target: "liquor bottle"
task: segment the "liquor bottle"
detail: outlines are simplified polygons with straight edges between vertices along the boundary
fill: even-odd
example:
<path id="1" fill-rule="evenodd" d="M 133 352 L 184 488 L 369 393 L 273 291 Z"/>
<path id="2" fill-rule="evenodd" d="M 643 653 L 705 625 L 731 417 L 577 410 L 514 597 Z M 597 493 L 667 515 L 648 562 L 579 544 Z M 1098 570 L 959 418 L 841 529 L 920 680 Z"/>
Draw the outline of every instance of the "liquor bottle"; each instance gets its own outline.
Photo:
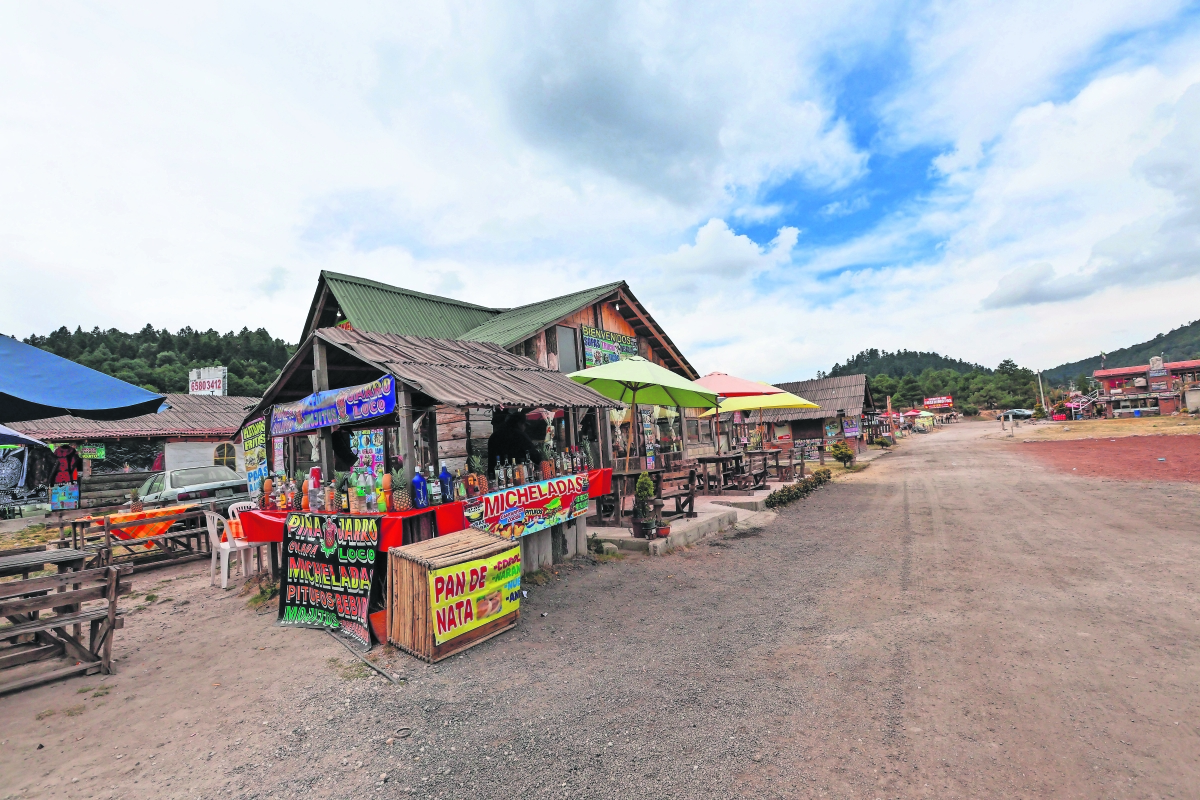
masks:
<path id="1" fill-rule="evenodd" d="M 517 486 L 523 486 L 528 482 L 523 463 L 519 460 L 514 459 L 514 473 L 515 481 Z"/>
<path id="2" fill-rule="evenodd" d="M 435 473 L 432 465 L 429 465 L 426 479 L 429 493 L 429 503 L 434 506 L 441 505 L 443 501 L 441 482 Z"/>
<path id="3" fill-rule="evenodd" d="M 337 494 L 333 479 L 330 480 L 324 492 L 324 502 L 323 507 L 326 513 L 332 514 L 336 514 L 338 510 L 336 500 Z"/>
<path id="4" fill-rule="evenodd" d="M 579 448 L 575 446 L 573 457 L 573 472 L 578 475 L 582 470 L 582 461 L 579 452 Z"/>
<path id="5" fill-rule="evenodd" d="M 455 490 L 454 495 L 455 499 L 460 501 L 466 499 L 468 495 L 468 486 L 467 482 L 462 475 L 460 470 L 456 470 L 454 480 Z"/>
<path id="6" fill-rule="evenodd" d="M 504 483 L 506 489 L 514 486 L 514 475 L 512 467 L 511 459 L 505 459 L 503 468 L 504 476 Z"/>
<path id="7" fill-rule="evenodd" d="M 497 488 L 505 488 L 504 475 L 504 471 L 501 462 L 501 460 L 498 455 L 495 460 L 494 480 Z"/>
<path id="8" fill-rule="evenodd" d="M 453 483 L 453 478 L 444 461 L 441 464 L 441 469 L 438 477 L 440 481 L 442 490 L 443 502 L 449 503 L 455 501 L 455 495 Z"/>
<path id="9" fill-rule="evenodd" d="M 527 455 L 524 463 L 526 479 L 527 483 L 534 483 L 538 482 L 539 478 L 531 457 Z"/>
<path id="10" fill-rule="evenodd" d="M 561 476 L 565 474 L 565 456 L 562 452 L 556 453 L 555 460 L 555 470 L 556 476 Z"/>
<path id="11" fill-rule="evenodd" d="M 414 476 L 412 480 L 413 494 L 413 504 L 414 508 L 425 508 L 429 506 L 429 502 L 428 487 L 419 467 L 414 469 Z"/>

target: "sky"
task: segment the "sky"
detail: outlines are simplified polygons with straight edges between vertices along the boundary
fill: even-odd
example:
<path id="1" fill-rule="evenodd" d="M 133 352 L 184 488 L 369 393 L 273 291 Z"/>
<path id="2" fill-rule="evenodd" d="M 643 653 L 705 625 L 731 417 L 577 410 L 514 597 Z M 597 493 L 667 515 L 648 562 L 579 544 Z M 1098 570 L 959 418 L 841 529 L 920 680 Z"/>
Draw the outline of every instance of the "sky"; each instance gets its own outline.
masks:
<path id="1" fill-rule="evenodd" d="M 929 350 L 991 366 L 1006 358 L 1040 369 L 1126 346 L 1200 317 L 1200 5 L 1177 2 L 846 2 L 672 3 L 14 3 L 0 4 L 0 285 L 6 298 L 0 332 L 23 337 L 61 327 L 260 328 L 295 343 L 322 268 L 496 307 L 511 307 L 623 278 L 702 374 L 715 369 L 769 382 L 808 378 L 865 348 Z"/>

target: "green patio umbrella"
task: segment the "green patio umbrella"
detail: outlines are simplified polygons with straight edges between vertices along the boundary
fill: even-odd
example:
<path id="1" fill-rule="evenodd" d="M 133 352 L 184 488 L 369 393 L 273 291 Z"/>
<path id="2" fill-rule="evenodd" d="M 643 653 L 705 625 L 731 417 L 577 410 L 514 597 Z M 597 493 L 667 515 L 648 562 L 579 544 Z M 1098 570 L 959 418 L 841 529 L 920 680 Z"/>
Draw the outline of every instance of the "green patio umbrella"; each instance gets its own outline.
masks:
<path id="1" fill-rule="evenodd" d="M 635 407 L 638 402 L 655 405 L 710 409 L 717 406 L 716 394 L 699 385 L 641 357 L 635 356 L 572 373 L 568 377 L 595 390 L 606 397 Z M 637 435 L 636 409 L 631 421 L 635 442 Z M 630 462 L 627 452 L 626 468 Z"/>

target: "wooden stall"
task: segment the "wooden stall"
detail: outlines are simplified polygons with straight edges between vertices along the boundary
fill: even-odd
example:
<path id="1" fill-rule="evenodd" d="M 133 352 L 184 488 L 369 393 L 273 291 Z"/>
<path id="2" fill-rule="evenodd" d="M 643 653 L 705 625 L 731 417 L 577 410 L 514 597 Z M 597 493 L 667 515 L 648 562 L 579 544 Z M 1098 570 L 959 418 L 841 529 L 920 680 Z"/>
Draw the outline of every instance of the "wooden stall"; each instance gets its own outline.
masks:
<path id="1" fill-rule="evenodd" d="M 432 664 L 515 627 L 519 617 L 520 579 L 521 569 L 520 542 L 495 536 L 481 531 L 468 529 L 431 540 L 391 549 L 389 555 L 388 641 L 409 653 Z"/>

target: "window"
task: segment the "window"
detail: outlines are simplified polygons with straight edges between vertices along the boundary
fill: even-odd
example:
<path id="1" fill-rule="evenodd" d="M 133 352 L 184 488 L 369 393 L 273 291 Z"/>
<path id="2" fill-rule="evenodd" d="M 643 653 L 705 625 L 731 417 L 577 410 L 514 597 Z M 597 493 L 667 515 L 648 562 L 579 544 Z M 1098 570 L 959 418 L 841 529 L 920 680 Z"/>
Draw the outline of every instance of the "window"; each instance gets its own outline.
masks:
<path id="1" fill-rule="evenodd" d="M 236 451 L 234 445 L 227 443 L 222 443 L 216 447 L 214 455 L 214 466 L 223 466 L 231 469 L 236 470 Z"/>
<path id="2" fill-rule="evenodd" d="M 171 472 L 170 488 L 181 488 L 211 483 L 234 481 L 241 479 L 231 468 L 220 466 L 190 468 Z"/>

